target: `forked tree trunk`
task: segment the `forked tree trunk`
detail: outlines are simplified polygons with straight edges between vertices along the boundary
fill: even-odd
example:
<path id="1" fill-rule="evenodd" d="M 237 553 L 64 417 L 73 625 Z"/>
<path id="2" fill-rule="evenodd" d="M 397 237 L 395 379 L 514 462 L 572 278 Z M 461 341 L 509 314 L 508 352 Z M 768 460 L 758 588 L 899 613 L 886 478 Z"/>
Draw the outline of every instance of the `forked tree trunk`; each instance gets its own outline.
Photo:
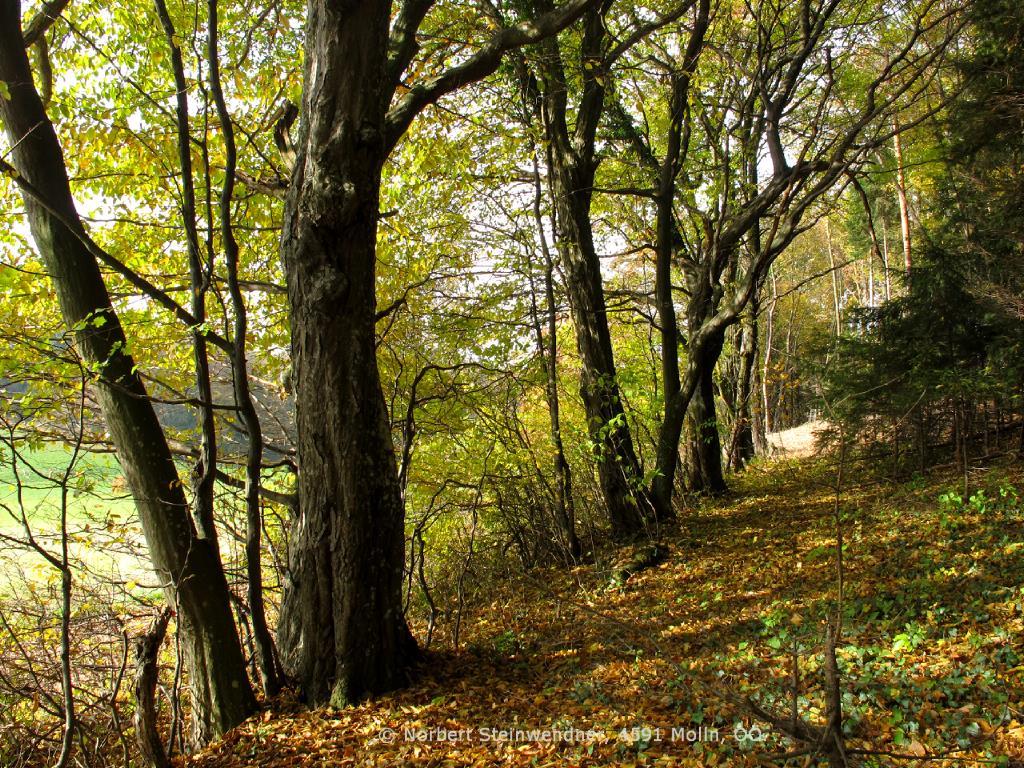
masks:
<path id="1" fill-rule="evenodd" d="M 695 390 L 687 410 L 686 423 L 687 439 L 683 447 L 683 464 L 686 488 L 692 492 L 718 494 L 726 490 L 722 466 L 721 444 L 718 429 L 714 390 L 714 372 L 724 346 L 724 330 L 710 336 L 699 349 L 690 348 L 689 352 L 700 370 Z M 717 311 L 717 300 L 698 274 L 688 276 L 690 296 L 687 308 L 688 327 L 692 330 L 703 327 Z"/>
<path id="2" fill-rule="evenodd" d="M 739 359 L 736 392 L 736 417 L 730 450 L 733 471 L 739 471 L 756 455 L 752 403 L 756 399 L 753 395 L 753 382 L 757 356 L 757 302 L 752 297 L 750 309 L 741 322 L 738 353 Z"/>
<path id="3" fill-rule="evenodd" d="M 721 444 L 718 428 L 714 390 L 713 373 L 724 342 L 720 338 L 712 341 L 704 352 L 704 360 L 699 381 L 687 412 L 687 428 L 689 435 L 684 448 L 685 453 L 684 462 L 686 487 L 690 492 L 717 494 L 723 493 L 726 489 L 723 472 Z"/>
<path id="4" fill-rule="evenodd" d="M 656 255 L 655 288 L 658 317 L 660 325 L 662 374 L 665 406 L 657 444 L 657 470 L 651 483 L 650 496 L 656 517 L 661 520 L 672 518 L 675 514 L 672 499 L 683 424 L 689 400 L 693 397 L 699 377 L 695 364 L 706 342 L 696 340 L 693 325 L 688 328 L 690 345 L 685 377 L 680 378 L 679 351 L 680 339 L 672 283 L 672 261 L 683 241 L 675 220 L 676 179 L 688 156 L 691 134 L 690 113 L 687 108 L 690 86 L 703 46 L 709 23 L 711 4 L 709 0 L 699 0 L 695 19 L 685 51 L 681 69 L 673 75 L 669 101 L 670 113 L 665 157 L 659 164 L 655 161 L 649 145 L 636 130 L 633 134 L 639 145 L 646 147 L 647 162 L 658 169 L 656 229 Z"/>
<path id="5" fill-rule="evenodd" d="M 289 571 L 281 608 L 279 642 L 286 672 L 298 679 L 310 700 L 341 704 L 401 686 L 418 652 L 403 615 L 402 592 L 404 517 L 389 418 L 381 388 L 375 352 L 375 263 L 379 194 L 384 160 L 385 78 L 390 4 L 382 1 L 351 4 L 312 2 L 309 8 L 304 96 L 297 163 L 287 199 L 282 244 L 291 314 L 299 464 L 299 513 L 291 531 Z"/>
<path id="6" fill-rule="evenodd" d="M 417 29 L 433 2 L 412 0 L 401 5 L 393 24 L 389 0 L 311 0 L 307 7 L 304 86 L 298 152 L 285 207 L 282 248 L 290 308 L 299 458 L 299 511 L 291 530 L 289 565 L 282 602 L 278 637 L 285 670 L 300 681 L 309 699 L 343 704 L 403 685 L 419 652 L 403 616 L 404 514 L 389 415 L 382 392 L 375 352 L 375 286 L 376 242 L 382 170 L 387 157 L 419 111 L 448 93 L 495 72 L 505 52 L 555 34 L 579 16 L 593 0 L 573 0 L 527 23 L 498 31 L 487 44 L 437 77 L 424 80 L 394 99 L 404 71 L 418 54 Z"/>
<path id="7" fill-rule="evenodd" d="M 196 739 L 203 743 L 238 724 L 256 708 L 229 602 L 228 587 L 215 542 L 199 536 L 191 519 L 180 479 L 163 432 L 127 348 L 125 338 L 73 202 L 62 150 L 35 87 L 20 33 L 20 3 L 15 0 L 0 0 L 0 79 L 7 84 L 10 98 L 0 98 L 0 113 L 12 151 L 13 164 L 24 181 L 23 188 L 30 229 L 54 286 L 66 326 L 73 331 L 80 353 L 99 373 L 96 395 L 139 514 L 154 569 L 165 588 L 169 604 L 176 607 L 191 684 Z"/>

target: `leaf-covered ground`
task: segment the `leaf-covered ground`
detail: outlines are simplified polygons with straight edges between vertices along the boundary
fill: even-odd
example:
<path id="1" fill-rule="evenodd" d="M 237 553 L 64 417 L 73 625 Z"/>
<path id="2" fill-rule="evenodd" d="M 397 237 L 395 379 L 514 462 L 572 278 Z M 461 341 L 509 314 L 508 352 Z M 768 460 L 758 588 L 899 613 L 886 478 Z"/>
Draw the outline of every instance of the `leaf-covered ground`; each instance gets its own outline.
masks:
<path id="1" fill-rule="evenodd" d="M 741 701 L 748 697 L 786 717 L 792 711 L 795 668 L 800 716 L 820 723 L 823 711 L 821 664 L 825 621 L 837 597 L 833 467 L 822 461 L 777 462 L 737 479 L 730 497 L 704 504 L 663 537 L 670 550 L 665 561 L 620 583 L 609 577 L 613 559 L 570 572 L 546 571 L 495 586 L 493 603 L 475 607 L 467 618 L 460 652 L 430 654 L 414 686 L 347 710 L 308 709 L 284 698 L 185 764 L 195 768 L 379 765 L 384 766 L 534 765 L 544 766 L 637 765 L 678 766 L 784 764 L 780 756 L 796 747 L 779 732 L 750 718 Z M 856 472 L 842 498 L 845 580 L 844 621 L 838 650 L 848 749 L 880 753 L 851 756 L 851 765 L 1024 765 L 1024 515 L 1015 490 L 1024 487 L 1019 469 L 1002 465 L 970 476 L 971 499 L 962 500 L 957 478 L 937 473 L 896 486 Z M 812 763 L 805 755 L 789 762 L 794 766 Z"/>

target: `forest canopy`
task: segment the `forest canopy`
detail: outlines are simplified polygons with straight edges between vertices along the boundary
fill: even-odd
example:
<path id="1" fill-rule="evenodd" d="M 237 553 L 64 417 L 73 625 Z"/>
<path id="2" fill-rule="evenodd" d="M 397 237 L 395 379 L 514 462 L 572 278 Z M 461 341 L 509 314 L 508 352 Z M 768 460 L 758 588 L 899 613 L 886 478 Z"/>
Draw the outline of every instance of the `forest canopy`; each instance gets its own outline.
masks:
<path id="1" fill-rule="evenodd" d="M 472 659 L 525 698 L 510 717 L 614 735 L 581 744 L 561 736 L 543 764 L 668 763 L 883 765 L 920 758 L 1012 763 L 1024 755 L 1019 647 L 1023 533 L 1016 487 L 1024 445 L 1024 220 L 1024 12 L 1014 0 L 597 0 L 205 1 L 0 0 L 0 314 L 0 762 L 4 765 L 257 765 L 262 725 L 314 717 L 317 743 L 346 744 L 421 707 L 457 706 L 456 732 L 508 724 L 471 719 L 490 694 Z M 428 763 L 438 750 L 378 737 L 356 747 L 355 764 Z M 928 647 L 970 656 L 971 679 L 909 671 Z M 475 739 L 456 764 L 520 759 Z M 687 728 L 747 734 L 695 750 Z M 605 694 L 597 671 L 647 682 Z M 605 711 L 619 699 L 639 737 Z M 681 723 L 678 744 L 651 733 Z M 671 639 L 686 626 L 707 641 Z"/>

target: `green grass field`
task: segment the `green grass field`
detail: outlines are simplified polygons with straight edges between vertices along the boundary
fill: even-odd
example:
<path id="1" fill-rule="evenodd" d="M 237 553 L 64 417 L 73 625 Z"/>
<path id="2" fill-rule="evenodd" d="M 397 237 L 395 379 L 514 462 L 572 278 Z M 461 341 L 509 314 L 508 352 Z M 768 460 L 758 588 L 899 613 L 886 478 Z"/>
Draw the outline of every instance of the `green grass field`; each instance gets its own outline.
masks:
<path id="1" fill-rule="evenodd" d="M 0 471 L 0 533 L 14 534 L 22 530 L 20 519 L 22 508 L 31 526 L 41 533 L 54 533 L 59 523 L 61 496 L 61 479 L 73 461 L 71 451 L 62 445 L 49 445 L 25 451 L 14 463 L 9 451 L 2 452 L 3 461 Z M 134 505 L 123 484 L 120 467 L 114 454 L 82 453 L 71 470 L 69 484 L 68 521 L 75 526 L 103 521 L 113 513 L 124 519 L 134 514 Z"/>
<path id="2" fill-rule="evenodd" d="M 0 556 L 0 593 L 19 592 L 31 583 L 44 584 L 56 577 L 56 572 L 43 557 L 25 544 L 26 535 L 22 519 L 23 514 L 36 542 L 54 555 L 60 552 L 61 481 L 72 462 L 72 452 L 62 445 L 50 444 L 24 451 L 14 463 L 9 451 L 3 451 L 0 467 Z M 149 572 L 144 558 L 134 554 L 144 549 L 136 520 L 134 502 L 124 486 L 119 464 L 114 454 L 82 453 L 69 472 L 67 509 L 69 554 L 76 568 L 120 582 L 148 581 Z"/>

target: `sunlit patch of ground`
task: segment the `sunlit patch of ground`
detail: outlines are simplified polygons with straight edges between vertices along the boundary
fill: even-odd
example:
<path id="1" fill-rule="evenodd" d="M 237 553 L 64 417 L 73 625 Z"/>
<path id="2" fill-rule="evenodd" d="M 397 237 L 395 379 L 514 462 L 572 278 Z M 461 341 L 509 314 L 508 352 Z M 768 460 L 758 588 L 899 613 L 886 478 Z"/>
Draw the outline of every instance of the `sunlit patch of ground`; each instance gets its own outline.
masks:
<path id="1" fill-rule="evenodd" d="M 834 464 L 823 460 L 780 460 L 733 479 L 733 494 L 687 513 L 666 540 L 672 550 L 667 560 L 618 587 L 609 582 L 608 563 L 565 571 L 534 572 L 493 585 L 491 603 L 474 606 L 464 623 L 466 644 L 457 652 L 432 653 L 411 688 L 346 710 L 308 709 L 285 697 L 183 765 L 194 768 L 340 766 L 421 766 L 776 765 L 793 742 L 748 716 L 737 700 L 749 696 L 781 713 L 791 708 L 794 661 L 798 674 L 796 706 L 800 716 L 820 723 L 823 709 L 821 655 L 824 622 L 837 608 Z M 1024 524 L 1015 489 L 1024 487 L 1019 466 L 993 467 L 978 479 L 973 501 L 940 496 L 956 488 L 956 478 L 934 474 L 894 487 L 852 471 L 839 503 L 844 541 L 843 635 L 838 647 L 848 747 L 903 756 L 860 756 L 861 765 L 1013 765 L 1024 758 L 1024 654 L 1019 641 L 1024 625 Z"/>
<path id="2" fill-rule="evenodd" d="M 803 458 L 818 454 L 817 434 L 827 427 L 827 423 L 819 420 L 813 420 L 800 425 L 783 431 L 768 433 L 767 438 L 772 448 L 774 455 L 792 458 Z"/>

